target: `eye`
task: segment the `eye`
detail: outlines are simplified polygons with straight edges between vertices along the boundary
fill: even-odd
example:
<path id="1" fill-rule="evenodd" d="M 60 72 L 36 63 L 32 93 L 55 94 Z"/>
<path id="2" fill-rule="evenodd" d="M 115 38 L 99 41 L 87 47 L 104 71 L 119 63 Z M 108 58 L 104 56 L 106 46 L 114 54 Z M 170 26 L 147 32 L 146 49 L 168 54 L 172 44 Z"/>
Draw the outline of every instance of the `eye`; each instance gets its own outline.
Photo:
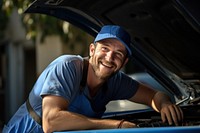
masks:
<path id="1" fill-rule="evenodd" d="M 125 55 L 121 52 L 116 52 L 116 54 L 115 55 L 119 58 L 123 58 L 124 56 Z"/>
<path id="2" fill-rule="evenodd" d="M 107 47 L 102 47 L 102 49 L 101 47 L 102 51 L 104 51 L 105 52 L 109 50 Z"/>

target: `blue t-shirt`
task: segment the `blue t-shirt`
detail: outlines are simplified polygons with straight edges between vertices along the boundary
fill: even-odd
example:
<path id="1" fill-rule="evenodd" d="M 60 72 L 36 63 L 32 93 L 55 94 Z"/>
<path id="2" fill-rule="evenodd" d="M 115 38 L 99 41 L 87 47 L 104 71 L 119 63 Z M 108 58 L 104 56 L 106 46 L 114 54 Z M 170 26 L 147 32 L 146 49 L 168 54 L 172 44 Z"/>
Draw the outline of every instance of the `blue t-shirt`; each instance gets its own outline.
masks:
<path id="1" fill-rule="evenodd" d="M 62 97 L 70 102 L 68 110 L 77 113 L 82 114 L 86 116 L 96 118 L 100 118 L 103 114 L 106 108 L 105 107 L 108 102 L 113 100 L 128 99 L 132 97 L 135 93 L 138 87 L 138 82 L 129 77 L 120 71 L 110 78 L 104 86 L 98 92 L 94 97 L 90 98 L 89 93 L 88 87 L 86 86 L 82 89 L 80 89 L 80 85 L 83 73 L 83 59 L 81 56 L 71 55 L 64 55 L 59 57 L 49 64 L 46 69 L 42 72 L 29 95 L 29 100 L 32 107 L 39 116 L 41 116 L 42 110 L 42 95 L 53 95 Z M 20 122 L 27 123 L 32 123 L 33 125 L 37 125 L 37 123 L 29 122 L 33 120 L 27 112 L 27 109 L 24 104 L 19 109 L 8 123 L 7 128 L 13 129 L 22 128 L 19 130 L 27 130 L 25 128 L 30 128 L 31 130 L 32 125 L 30 124 L 25 126 L 21 126 Z M 41 126 L 38 126 L 38 127 L 40 131 Z"/>
<path id="2" fill-rule="evenodd" d="M 29 97 L 32 106 L 41 117 L 41 111 L 42 95 L 53 95 L 60 96 L 69 101 L 70 105 L 69 110 L 78 113 L 83 114 L 87 116 L 93 117 L 97 117 L 105 111 L 105 107 L 108 102 L 112 100 L 128 99 L 132 97 L 136 91 L 138 86 L 138 82 L 129 77 L 122 72 L 121 71 L 116 74 L 107 81 L 107 87 L 103 88 L 98 92 L 96 96 L 91 99 L 89 97 L 89 92 L 87 86 L 81 92 L 80 87 L 80 83 L 82 78 L 83 70 L 83 59 L 81 56 L 69 55 L 63 55 L 58 58 L 51 63 L 43 72 L 40 76 L 32 90 Z M 99 112 L 97 116 L 91 114 L 87 107 L 84 107 L 89 104 L 83 104 L 87 99 L 92 106 L 92 108 L 95 112 Z M 86 98 L 84 101 L 83 98 Z"/>

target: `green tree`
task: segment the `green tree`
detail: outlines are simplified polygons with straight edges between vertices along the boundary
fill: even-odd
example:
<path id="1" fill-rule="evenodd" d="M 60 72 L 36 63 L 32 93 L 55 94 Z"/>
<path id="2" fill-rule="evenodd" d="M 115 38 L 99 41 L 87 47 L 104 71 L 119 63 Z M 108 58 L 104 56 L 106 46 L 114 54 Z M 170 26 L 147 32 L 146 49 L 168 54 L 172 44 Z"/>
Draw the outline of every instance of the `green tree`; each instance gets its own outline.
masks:
<path id="1" fill-rule="evenodd" d="M 43 39 L 46 35 L 57 34 L 64 36 L 65 33 L 64 33 L 62 28 L 63 24 L 63 22 L 53 17 L 47 16 L 48 15 L 30 14 L 25 14 L 24 12 L 28 7 L 32 1 L 16 0 L 3 0 L 2 9 L 0 16 L 1 23 L 0 24 L 1 31 L 3 31 L 4 31 L 9 20 L 9 16 L 11 15 L 13 9 L 16 8 L 17 8 L 19 14 L 21 15 L 22 21 L 23 24 L 26 29 L 27 36 L 26 34 L 27 39 L 35 39 L 37 32 L 37 27 L 42 27 L 42 32 L 43 30 L 42 37 Z M 2 38 L 4 34 L 4 32 L 1 32 L 1 33 L 0 37 Z M 65 37 L 67 37 L 66 35 Z"/>
<path id="2" fill-rule="evenodd" d="M 77 28 L 72 25 L 68 24 L 65 24 L 68 22 L 63 21 L 51 16 L 33 13 L 24 13 L 24 12 L 33 1 L 25 0 L 3 0 L 2 7 L 2 11 L 0 14 L 0 19 L 1 23 L 0 24 L 0 28 L 2 32 L 0 32 L 0 39 L 4 38 L 4 30 L 5 30 L 11 14 L 14 8 L 17 9 L 19 15 L 20 13 L 21 21 L 22 23 L 25 28 L 26 32 L 26 39 L 29 40 L 38 41 L 38 38 L 40 39 L 39 41 L 43 41 L 46 36 L 51 35 L 59 35 L 65 44 L 69 46 L 66 47 L 72 51 L 76 50 L 78 45 L 79 50 L 80 49 L 81 49 L 78 54 L 85 55 L 87 52 L 87 48 L 85 44 L 91 43 L 89 42 L 93 39 L 89 35 Z M 79 46 L 82 44 L 84 44 L 85 45 Z M 66 25 L 67 25 L 67 31 L 66 29 Z"/>

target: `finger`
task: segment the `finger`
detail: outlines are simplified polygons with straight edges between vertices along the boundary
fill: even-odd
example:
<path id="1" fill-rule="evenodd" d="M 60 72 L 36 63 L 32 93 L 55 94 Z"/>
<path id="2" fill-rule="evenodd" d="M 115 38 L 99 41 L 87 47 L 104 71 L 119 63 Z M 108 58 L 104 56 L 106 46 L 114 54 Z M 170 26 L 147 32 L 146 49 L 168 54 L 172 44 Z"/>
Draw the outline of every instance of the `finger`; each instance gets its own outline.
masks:
<path id="1" fill-rule="evenodd" d="M 178 109 L 180 113 L 181 117 L 180 121 L 183 122 L 184 116 L 184 114 L 181 108 L 179 106 Z"/>
<path id="2" fill-rule="evenodd" d="M 178 119 L 179 115 L 178 117 L 179 112 L 176 106 L 170 106 L 169 110 L 170 108 L 171 117 L 175 125 L 178 126 L 179 124 Z"/>
<path id="3" fill-rule="evenodd" d="M 178 117 L 178 125 L 182 125 L 183 124 L 183 120 L 184 116 L 182 109 L 178 106 L 173 105 L 175 106 L 174 107 Z"/>
<path id="4" fill-rule="evenodd" d="M 177 121 L 178 124 L 175 125 L 179 125 L 182 124 L 182 120 L 184 120 L 182 118 L 183 114 L 182 116 L 182 111 L 179 107 L 175 106 L 174 105 L 175 112 L 176 110 L 177 119 L 178 123 Z"/>
<path id="5" fill-rule="evenodd" d="M 183 121 L 183 112 L 179 106 L 175 106 L 175 109 L 178 117 L 178 121 L 181 122 Z"/>
<path id="6" fill-rule="evenodd" d="M 166 115 L 168 123 L 170 124 L 168 125 L 172 125 L 173 124 L 172 117 L 170 112 L 169 111 Z"/>
<path id="7" fill-rule="evenodd" d="M 178 121 L 181 121 L 182 117 L 181 119 L 181 113 L 179 109 L 180 108 L 175 106 L 174 108 L 177 115 Z"/>
<path id="8" fill-rule="evenodd" d="M 167 107 L 161 110 L 161 116 L 163 120 L 163 122 L 164 122 L 168 121 L 169 125 L 172 125 L 173 123 L 171 114 L 170 109 L 171 108 Z"/>
<path id="9" fill-rule="evenodd" d="M 164 112 L 161 112 L 161 118 L 163 123 L 167 122 L 166 121 L 166 116 Z"/>

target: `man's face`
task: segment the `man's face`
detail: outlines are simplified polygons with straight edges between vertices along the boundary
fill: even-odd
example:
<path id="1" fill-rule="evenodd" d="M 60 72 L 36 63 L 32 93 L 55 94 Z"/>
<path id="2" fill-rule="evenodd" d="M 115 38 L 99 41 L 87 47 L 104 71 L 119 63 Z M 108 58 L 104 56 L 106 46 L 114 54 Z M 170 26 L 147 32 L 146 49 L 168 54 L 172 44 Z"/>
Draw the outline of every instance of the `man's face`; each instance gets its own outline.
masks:
<path id="1" fill-rule="evenodd" d="M 91 63 L 97 77 L 101 79 L 107 79 L 121 69 L 126 63 L 128 61 L 126 49 L 124 45 L 119 41 L 116 39 L 106 39 L 101 41 L 100 41 L 90 45 L 90 63 Z"/>

